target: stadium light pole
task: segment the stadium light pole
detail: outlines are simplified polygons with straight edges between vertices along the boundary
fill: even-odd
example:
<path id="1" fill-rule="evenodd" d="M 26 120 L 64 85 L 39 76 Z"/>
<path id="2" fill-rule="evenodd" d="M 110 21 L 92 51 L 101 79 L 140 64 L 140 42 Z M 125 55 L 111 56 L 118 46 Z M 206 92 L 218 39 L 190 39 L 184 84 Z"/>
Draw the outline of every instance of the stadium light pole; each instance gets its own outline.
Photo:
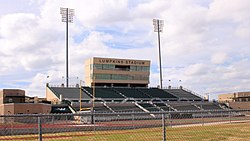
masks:
<path id="1" fill-rule="evenodd" d="M 161 53 L 160 38 L 160 32 L 163 32 L 163 28 L 164 22 L 163 20 L 155 19 L 153 19 L 154 31 L 155 32 L 159 33 L 158 34 L 158 39 L 159 53 L 159 60 L 160 74 L 160 87 L 162 90 L 162 80 L 163 82 L 162 77 L 162 73 L 161 58 Z"/>
<path id="2" fill-rule="evenodd" d="M 64 8 L 61 7 L 60 9 L 60 13 L 62 16 L 62 22 L 66 22 L 66 87 L 68 87 L 69 80 L 68 73 L 68 25 L 69 21 L 71 23 L 73 23 L 74 9 Z"/>

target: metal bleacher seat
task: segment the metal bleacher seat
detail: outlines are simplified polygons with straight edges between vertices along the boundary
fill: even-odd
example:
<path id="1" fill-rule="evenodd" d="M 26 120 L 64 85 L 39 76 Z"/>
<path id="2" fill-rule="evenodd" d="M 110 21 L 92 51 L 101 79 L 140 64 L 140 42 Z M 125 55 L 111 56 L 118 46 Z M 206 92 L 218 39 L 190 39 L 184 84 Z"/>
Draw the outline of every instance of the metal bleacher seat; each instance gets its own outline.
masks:
<path id="1" fill-rule="evenodd" d="M 194 110 L 200 110 L 200 109 L 191 103 L 187 102 L 177 102 L 171 103 L 172 102 L 168 103 L 170 106 L 179 111 Z"/>
<path id="2" fill-rule="evenodd" d="M 201 100 L 203 99 L 193 94 L 182 89 L 165 89 L 165 91 L 170 93 L 179 98 L 179 99 L 194 100 Z"/>
<path id="3" fill-rule="evenodd" d="M 138 103 L 140 106 L 151 112 L 154 111 L 159 111 L 159 109 L 151 104 L 149 103 Z"/>
<path id="4" fill-rule="evenodd" d="M 162 109 L 162 110 L 167 111 L 174 111 L 164 103 L 152 103 L 154 104 Z"/>
<path id="5" fill-rule="evenodd" d="M 202 109 L 207 110 L 222 110 L 222 108 L 218 105 L 214 103 L 204 102 L 205 103 L 200 103 L 196 105 L 198 106 Z"/>
<path id="6" fill-rule="evenodd" d="M 138 89 L 132 88 L 115 88 L 113 89 L 119 92 L 127 97 L 134 98 L 152 98 L 146 94 L 143 93 L 143 92 L 136 90 Z"/>
<path id="7" fill-rule="evenodd" d="M 143 110 L 138 107 L 133 103 L 106 103 L 106 105 L 110 107 L 113 111 L 118 112 L 143 112 Z"/>
<path id="8" fill-rule="evenodd" d="M 172 99 L 177 99 L 177 97 L 163 90 L 156 88 L 138 88 L 138 90 L 144 92 L 142 93 L 146 93 L 146 94 L 151 96 L 152 97 L 157 98 Z"/>
<path id="9" fill-rule="evenodd" d="M 96 87 L 95 90 L 95 97 L 100 98 L 115 98 L 113 99 L 117 98 L 117 99 L 119 98 L 124 99 L 124 97 L 118 93 L 116 92 L 111 88 L 104 88 Z M 92 96 L 93 94 L 93 88 L 87 87 L 83 87 L 84 89 L 88 91 Z"/>
<path id="10" fill-rule="evenodd" d="M 97 112 L 111 112 L 111 110 L 106 107 L 103 103 L 94 103 L 94 111 Z M 82 108 L 84 109 L 88 109 L 90 111 L 93 106 L 93 104 L 91 103 L 82 103 Z"/>

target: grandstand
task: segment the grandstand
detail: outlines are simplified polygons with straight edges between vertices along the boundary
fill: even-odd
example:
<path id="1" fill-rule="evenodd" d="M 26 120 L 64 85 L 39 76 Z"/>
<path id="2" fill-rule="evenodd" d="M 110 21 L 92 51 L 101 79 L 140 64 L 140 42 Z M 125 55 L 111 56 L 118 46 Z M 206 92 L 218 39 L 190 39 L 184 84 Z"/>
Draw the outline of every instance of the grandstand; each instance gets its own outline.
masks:
<path id="1" fill-rule="evenodd" d="M 138 103 L 139 107 L 140 105 L 143 110 L 144 108 L 144 111 L 148 111 L 151 112 L 156 111 L 160 111 L 160 109 L 149 103 Z"/>
<path id="2" fill-rule="evenodd" d="M 223 109 L 216 103 L 211 103 L 207 101 L 201 96 L 181 86 L 177 88 L 169 87 L 168 89 L 148 88 L 150 72 L 150 60 L 144 60 L 121 59 L 113 58 L 103 58 L 95 57 L 86 61 L 85 68 L 85 82 L 86 86 L 65 87 L 51 86 L 47 85 L 46 94 L 46 98 L 56 104 L 67 104 L 75 111 L 85 110 L 88 111 L 93 110 L 96 112 L 141 112 L 164 111 L 174 111 L 197 110 L 214 110 Z"/>
<path id="3" fill-rule="evenodd" d="M 85 86 L 81 89 L 76 87 L 72 88 L 58 87 L 48 87 L 48 94 L 53 95 L 48 97 L 57 97 L 57 102 L 55 103 L 60 103 L 60 98 L 63 98 L 62 102 L 70 105 L 75 111 L 79 111 L 80 107 L 79 103 L 80 93 L 80 89 L 82 96 L 82 103 L 81 107 L 85 110 L 91 110 L 92 106 L 92 99 L 95 98 L 94 109 L 95 112 L 141 112 L 164 111 L 175 111 L 198 110 L 223 110 L 219 104 L 206 101 L 201 97 L 199 97 L 184 89 L 164 89 L 164 90 L 157 88 L 130 88 L 126 87 L 122 88 L 108 87 L 97 87 L 93 88 Z M 93 94 L 93 89 L 95 89 L 95 94 Z"/>
<path id="4" fill-rule="evenodd" d="M 172 103 L 167 103 L 177 111 L 194 110 L 202 110 L 200 108 L 195 105 L 195 103 L 187 102 L 170 102 Z"/>
<path id="5" fill-rule="evenodd" d="M 64 100 L 75 101 L 73 100 L 79 101 L 79 99 L 80 89 L 76 87 L 67 87 L 69 88 L 63 87 L 57 87 L 59 86 L 51 87 L 47 86 L 48 90 L 47 91 L 46 97 L 47 95 L 47 100 L 49 97 L 49 99 L 54 97 L 59 98 L 58 101 L 60 98 L 60 97 L 64 99 Z M 82 100 L 87 100 L 87 101 L 91 100 L 91 99 L 90 95 L 89 95 L 85 93 L 83 93 L 82 96 Z M 47 93 L 51 91 L 54 94 L 52 95 L 49 93 Z"/>
<path id="6" fill-rule="evenodd" d="M 105 99 L 124 99 L 124 96 L 115 91 L 114 89 L 110 88 L 102 87 L 97 88 L 99 89 L 95 89 L 95 97 Z M 83 91 L 90 95 L 90 97 L 93 97 L 93 88 L 87 87 L 83 87 Z"/>
<path id="7" fill-rule="evenodd" d="M 179 100 L 188 101 L 192 100 L 195 101 L 201 101 L 202 99 L 202 98 L 196 95 L 190 91 L 186 90 L 188 89 L 185 90 L 181 88 L 182 89 L 173 88 L 175 89 L 165 89 L 165 91 L 179 98 Z"/>
<path id="8" fill-rule="evenodd" d="M 201 108 L 199 109 L 208 110 L 219 110 L 223 108 L 217 103 L 210 103 L 208 102 L 204 103 L 205 102 L 201 103 L 195 104 Z"/>
<path id="9" fill-rule="evenodd" d="M 141 98 L 143 99 L 147 99 L 152 97 L 148 95 L 139 91 L 138 89 L 134 88 L 114 88 L 114 90 L 115 90 L 121 94 L 128 98 L 134 98 L 138 99 L 136 98 L 141 99 Z"/>
<path id="10" fill-rule="evenodd" d="M 169 101 L 173 100 L 176 101 L 178 98 L 170 93 L 166 91 L 156 88 L 138 88 L 139 91 L 141 91 L 146 94 L 150 96 L 150 97 L 163 99 L 164 100 L 171 100 Z"/>
<path id="11" fill-rule="evenodd" d="M 135 103 L 107 103 L 106 105 L 111 108 L 114 112 L 143 112 L 143 110 L 137 106 L 136 105 Z"/>
<path id="12" fill-rule="evenodd" d="M 152 103 L 157 107 L 158 107 L 163 111 L 174 111 L 173 107 L 172 107 L 169 105 L 165 103 L 160 103 L 162 102 L 158 103 L 159 102 L 155 103 Z"/>

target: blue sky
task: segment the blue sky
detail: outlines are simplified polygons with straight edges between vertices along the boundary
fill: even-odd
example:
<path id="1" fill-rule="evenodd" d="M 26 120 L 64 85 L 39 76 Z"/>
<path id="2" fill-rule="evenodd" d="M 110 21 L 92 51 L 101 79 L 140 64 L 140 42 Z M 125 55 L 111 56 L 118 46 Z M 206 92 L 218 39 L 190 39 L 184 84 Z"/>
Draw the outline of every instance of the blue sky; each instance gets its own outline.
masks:
<path id="1" fill-rule="evenodd" d="M 12 0 L 8 1 L 0 0 L 0 43 L 1 47 L 0 54 L 0 88 L 20 88 L 26 90 L 27 95 L 45 97 L 45 83 L 48 82 L 52 84 L 57 85 L 64 83 L 65 69 L 65 23 L 61 23 L 60 7 L 67 7 L 75 9 L 74 23 L 69 24 L 70 80 L 70 84 L 73 85 L 84 79 L 84 60 L 93 56 L 104 57 L 114 57 L 134 59 L 147 59 L 151 61 L 150 87 L 158 86 L 159 80 L 158 53 L 157 34 L 153 32 L 152 19 L 157 18 L 164 20 L 164 31 L 161 35 L 163 76 L 163 83 L 166 88 L 171 79 L 171 86 L 179 86 L 181 81 L 181 85 L 200 94 L 209 93 L 212 98 L 216 98 L 218 94 L 223 93 L 243 91 L 249 91 L 250 87 L 250 57 L 250 52 L 249 48 L 250 42 L 250 0 L 184 0 L 108 0 L 77 0 L 73 1 L 65 0 Z"/>

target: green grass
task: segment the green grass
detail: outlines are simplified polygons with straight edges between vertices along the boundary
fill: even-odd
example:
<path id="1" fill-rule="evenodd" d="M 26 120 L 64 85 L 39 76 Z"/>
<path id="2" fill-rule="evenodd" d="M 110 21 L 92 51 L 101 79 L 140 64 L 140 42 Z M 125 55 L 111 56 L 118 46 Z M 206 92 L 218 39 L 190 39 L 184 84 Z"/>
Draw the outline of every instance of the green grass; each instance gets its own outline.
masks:
<path id="1" fill-rule="evenodd" d="M 167 136 L 167 140 L 172 141 L 236 141 L 234 140 L 241 141 L 245 141 L 250 139 L 250 123 L 239 123 L 235 124 L 230 124 L 212 125 L 206 126 L 184 127 L 175 127 L 171 128 L 168 126 L 166 136 Z M 86 141 L 162 141 L 162 128 L 143 128 L 145 129 L 123 130 L 99 131 L 93 131 L 73 132 L 61 133 L 51 134 L 47 134 L 43 135 L 43 141 L 54 141 L 58 140 L 59 141 L 63 140 L 68 141 L 79 141 L 77 140 Z M 20 135 L 16 136 L 0 136 L 0 140 L 37 140 L 38 136 L 36 135 Z"/>
<path id="2" fill-rule="evenodd" d="M 239 123 L 235 124 L 226 124 L 218 125 L 202 126 L 190 127 L 172 128 L 167 130 L 167 138 L 172 141 L 176 140 L 187 141 L 233 141 L 237 140 L 238 141 L 245 141 L 250 139 L 250 124 L 248 123 Z"/>

